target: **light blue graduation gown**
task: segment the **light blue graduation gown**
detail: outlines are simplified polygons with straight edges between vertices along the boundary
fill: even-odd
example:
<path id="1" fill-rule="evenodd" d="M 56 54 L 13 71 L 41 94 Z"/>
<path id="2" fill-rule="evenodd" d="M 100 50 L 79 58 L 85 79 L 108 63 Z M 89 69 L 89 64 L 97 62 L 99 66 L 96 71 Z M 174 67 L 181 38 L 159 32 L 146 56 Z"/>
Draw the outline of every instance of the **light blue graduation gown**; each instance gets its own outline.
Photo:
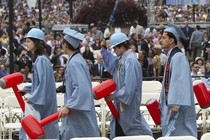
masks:
<path id="1" fill-rule="evenodd" d="M 118 79 L 117 75 L 118 63 L 124 58 L 120 59 L 118 56 L 117 58 L 112 55 L 109 51 L 104 50 L 100 53 L 102 53 L 104 62 L 103 65 L 113 76 L 113 78 L 117 85 L 117 89 L 114 94 L 114 103 L 116 108 L 119 113 L 119 119 L 117 120 L 121 127 L 125 135 L 129 136 L 134 135 L 152 135 L 152 131 L 140 112 L 140 108 L 142 95 L 142 70 L 141 66 L 136 57 L 130 50 L 127 51 L 128 55 L 127 55 L 122 63 L 120 70 L 120 85 L 118 85 Z M 116 138 L 115 125 L 115 120 L 112 115 L 111 120 L 111 133 L 110 137 L 112 140 L 115 136 Z M 120 108 L 120 104 L 124 106 Z"/>
<path id="2" fill-rule="evenodd" d="M 166 105 L 165 89 L 164 84 L 165 86 L 165 73 L 164 76 L 163 81 L 162 85 L 163 85 L 162 91 L 160 99 L 161 117 L 162 134 L 164 137 L 168 130 L 168 125 L 172 120 L 168 118 L 170 118 L 170 107 L 174 106 L 178 108 L 179 108 L 179 114 L 177 120 L 175 124 L 175 129 L 176 130 L 172 131 L 171 136 L 184 136 L 188 135 L 197 137 L 196 115 L 195 110 L 194 99 L 194 95 L 192 86 L 192 82 L 190 72 L 189 62 L 183 53 L 178 52 L 172 57 L 170 65 L 169 76 L 169 82 L 168 101 L 168 105 Z"/>
<path id="3" fill-rule="evenodd" d="M 67 116 L 62 119 L 61 132 L 61 139 L 64 140 L 68 140 L 75 137 L 98 137 L 99 135 L 99 129 L 97 124 L 95 106 L 94 108 L 94 103 L 92 89 L 92 85 L 90 75 L 87 64 L 86 63 L 83 57 L 78 53 L 72 57 L 70 61 L 67 62 L 67 65 L 65 73 L 65 80 L 66 92 L 64 95 L 64 105 L 71 110 L 71 115 Z"/>
<path id="4" fill-rule="evenodd" d="M 27 98 L 35 109 L 40 113 L 41 119 L 41 120 L 57 112 L 57 104 L 56 91 L 54 75 L 53 69 L 50 60 L 44 55 L 40 56 L 38 56 L 34 64 L 33 63 L 32 83 L 31 92 L 29 96 Z M 45 126 L 44 127 L 44 128 L 46 135 L 45 139 L 58 139 L 59 137 L 59 130 L 58 123 L 59 122 L 55 121 Z M 26 139 L 25 134 L 25 133 L 22 128 L 19 135 L 19 139 Z"/>
<path id="5" fill-rule="evenodd" d="M 210 78 L 200 77 L 202 82 L 204 83 L 207 89 L 210 89 Z"/>

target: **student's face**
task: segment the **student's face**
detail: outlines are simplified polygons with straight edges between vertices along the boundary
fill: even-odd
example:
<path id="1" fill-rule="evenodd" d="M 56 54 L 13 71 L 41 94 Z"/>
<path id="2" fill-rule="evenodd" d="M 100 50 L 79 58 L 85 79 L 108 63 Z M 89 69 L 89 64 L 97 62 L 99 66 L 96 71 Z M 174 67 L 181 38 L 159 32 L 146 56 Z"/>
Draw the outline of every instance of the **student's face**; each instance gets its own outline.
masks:
<path id="1" fill-rule="evenodd" d="M 123 53 L 120 47 L 116 46 L 115 48 L 114 46 L 114 51 L 117 56 L 121 56 Z"/>
<path id="2" fill-rule="evenodd" d="M 28 51 L 33 52 L 35 50 L 35 46 L 33 41 L 29 38 L 26 38 L 26 43 Z"/>
<path id="3" fill-rule="evenodd" d="M 163 49 L 165 50 L 169 50 L 169 44 L 171 43 L 172 39 L 173 38 L 169 38 L 167 34 L 167 33 L 164 32 L 161 38 L 160 42 L 162 46 Z"/>

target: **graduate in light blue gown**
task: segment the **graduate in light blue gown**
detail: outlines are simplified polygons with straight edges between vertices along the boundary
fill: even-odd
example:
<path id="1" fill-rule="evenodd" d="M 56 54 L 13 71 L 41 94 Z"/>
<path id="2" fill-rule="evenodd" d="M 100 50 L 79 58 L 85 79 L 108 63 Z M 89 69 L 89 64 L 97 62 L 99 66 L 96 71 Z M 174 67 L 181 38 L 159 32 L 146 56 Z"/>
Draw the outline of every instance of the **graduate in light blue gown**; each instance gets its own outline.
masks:
<path id="1" fill-rule="evenodd" d="M 62 119 L 61 132 L 61 140 L 68 140 L 72 138 L 79 137 L 99 137 L 99 129 L 97 124 L 96 113 L 95 109 L 94 104 L 92 89 L 92 84 L 90 75 L 87 64 L 85 60 L 79 52 L 80 41 L 85 36 L 80 33 L 69 28 L 65 28 L 64 31 L 65 36 L 62 45 L 64 51 L 69 57 L 67 62 L 66 67 L 64 78 L 64 84 L 66 90 L 64 94 L 64 107 L 61 108 L 60 111 L 61 116 L 65 118 Z M 70 116 L 69 114 L 70 111 Z"/>
<path id="2" fill-rule="evenodd" d="M 28 33 L 26 37 L 26 41 L 28 50 L 32 52 L 33 56 L 32 58 L 33 62 L 32 82 L 31 91 L 29 96 L 27 96 L 26 102 L 27 102 L 33 106 L 40 114 L 41 118 L 41 120 L 57 112 L 57 105 L 56 90 L 55 83 L 54 74 L 51 62 L 47 56 L 45 49 L 44 38 L 44 34 L 40 29 L 32 28 Z M 55 121 L 43 127 L 46 134 L 45 139 L 58 139 L 59 137 L 59 130 L 58 123 L 59 122 Z M 24 140 L 26 139 L 25 133 L 22 128 L 19 135 L 19 139 Z"/>
<path id="3" fill-rule="evenodd" d="M 189 62 L 185 56 L 181 51 L 177 49 L 176 44 L 179 39 L 180 35 L 177 28 L 173 27 L 169 27 L 164 30 L 164 32 L 160 41 L 163 48 L 167 54 L 168 59 L 166 64 L 163 80 L 163 84 L 162 82 L 163 87 L 160 99 L 161 118 L 162 134 L 164 136 L 192 136 L 197 137 L 197 133 L 196 116 L 194 101 L 194 95 L 192 86 L 192 82 L 190 72 Z M 175 122 L 172 128 L 168 126 L 173 123 L 170 122 Z M 176 120 L 174 116 L 178 116 Z M 168 69 L 167 67 L 168 64 Z"/>
<path id="4" fill-rule="evenodd" d="M 117 90 L 111 95 L 106 98 L 107 101 L 114 101 L 115 106 L 119 113 L 119 119 L 115 120 L 112 116 L 110 125 L 111 127 L 111 134 L 110 138 L 112 139 L 117 136 L 122 136 L 127 135 L 125 136 L 138 135 L 152 135 L 152 132 L 150 128 L 140 112 L 140 108 L 142 95 L 142 70 L 141 66 L 136 57 L 129 48 L 128 40 L 127 36 L 123 33 L 116 33 L 111 36 L 110 41 L 111 45 L 118 57 L 113 56 L 113 54 L 104 48 L 101 52 L 103 60 L 103 64 L 104 68 L 112 74 L 113 78 L 117 85 Z M 102 60 L 97 60 L 100 62 Z"/>

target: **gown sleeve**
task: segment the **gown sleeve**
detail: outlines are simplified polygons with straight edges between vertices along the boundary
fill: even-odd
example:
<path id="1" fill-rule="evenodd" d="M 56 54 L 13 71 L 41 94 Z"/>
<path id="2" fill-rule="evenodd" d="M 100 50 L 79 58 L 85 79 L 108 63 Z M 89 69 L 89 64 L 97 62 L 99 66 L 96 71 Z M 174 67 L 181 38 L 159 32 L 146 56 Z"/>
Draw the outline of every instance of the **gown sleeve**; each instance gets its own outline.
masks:
<path id="1" fill-rule="evenodd" d="M 103 57 L 103 64 L 102 64 L 105 69 L 106 69 L 112 76 L 117 68 L 117 65 L 119 61 L 119 58 L 117 58 L 110 52 L 106 50 L 101 50 L 101 53 Z"/>
<path id="2" fill-rule="evenodd" d="M 46 76 L 47 78 L 48 69 L 47 65 L 49 65 L 45 60 L 41 58 L 39 60 L 38 57 L 35 65 L 35 70 L 37 73 L 38 81 L 35 81 L 38 83 L 37 87 L 33 90 L 27 99 L 34 104 L 41 105 L 45 105 L 46 96 L 46 92 L 51 92 L 50 89 L 47 88 L 47 81 Z M 53 79 L 54 78 L 50 79 L 53 80 Z"/>
<path id="3" fill-rule="evenodd" d="M 67 82 L 66 85 L 67 86 L 71 84 L 73 88 L 73 90 L 70 97 L 69 97 L 65 106 L 72 109 L 90 111 L 91 109 L 91 105 L 93 97 L 92 96 L 91 82 L 88 78 L 88 73 L 85 72 L 86 68 L 85 70 L 84 66 L 76 62 L 72 62 L 70 67 L 72 68 L 67 72 L 68 74 L 68 78 L 72 79 L 71 80 L 71 83 Z"/>

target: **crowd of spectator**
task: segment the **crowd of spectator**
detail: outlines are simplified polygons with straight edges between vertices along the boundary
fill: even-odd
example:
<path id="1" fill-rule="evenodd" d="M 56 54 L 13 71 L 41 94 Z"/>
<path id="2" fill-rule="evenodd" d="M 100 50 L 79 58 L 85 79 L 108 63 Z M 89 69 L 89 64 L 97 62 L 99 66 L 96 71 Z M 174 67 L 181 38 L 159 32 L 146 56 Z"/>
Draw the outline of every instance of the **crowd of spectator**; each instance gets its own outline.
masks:
<path id="1" fill-rule="evenodd" d="M 184 22 L 187 17 L 190 22 L 203 22 L 210 21 L 209 15 L 210 13 L 209 5 L 196 5 L 195 4 L 194 9 L 192 5 L 191 6 L 187 5 L 174 5 L 168 6 L 164 5 L 166 6 L 157 6 L 155 9 L 155 21 L 160 22 L 170 21 L 171 22 Z M 194 19 L 193 17 L 194 15 Z"/>
<path id="2" fill-rule="evenodd" d="M 130 31 L 126 34 L 129 36 L 130 48 L 137 57 L 142 66 L 144 77 L 152 77 L 157 80 L 159 76 L 163 76 L 164 68 L 166 61 L 166 55 L 164 52 L 160 43 L 160 39 L 165 26 L 161 23 L 158 28 L 151 26 L 147 28 L 140 26 L 137 21 L 134 21 L 130 27 Z M 67 24 L 71 23 L 68 5 L 64 0 L 49 0 L 44 2 L 44 6 L 42 14 L 43 18 L 43 23 L 45 34 L 45 41 L 48 46 L 47 51 L 53 67 L 54 68 L 56 81 L 61 82 L 63 78 L 65 67 L 68 57 L 64 54 L 61 45 L 63 37 L 62 33 L 58 34 L 54 37 L 52 30 L 52 26 L 58 24 Z M 187 6 L 165 6 L 164 8 L 156 7 L 156 16 L 158 22 L 167 21 L 181 22 L 182 21 L 186 23 L 185 27 L 182 28 L 188 40 L 184 42 L 178 42 L 178 46 L 189 59 L 191 57 L 192 71 L 194 67 L 194 63 L 198 63 L 195 58 L 199 57 L 203 62 L 203 66 L 208 66 L 210 57 L 206 51 L 205 44 L 208 40 L 205 32 L 199 31 L 199 35 L 198 33 L 199 27 L 198 25 L 194 30 L 187 25 L 192 19 L 191 17 L 192 7 Z M 14 37 L 14 41 L 13 45 L 14 49 L 14 57 L 15 71 L 20 71 L 25 75 L 26 81 L 31 81 L 31 72 L 33 72 L 32 65 L 31 55 L 27 50 L 24 37 L 31 28 L 38 26 L 38 12 L 36 8 L 28 8 L 26 1 L 18 1 L 15 6 Z M 97 58 L 102 47 L 109 49 L 114 55 L 114 51 L 110 47 L 109 37 L 112 33 L 108 30 L 104 30 L 99 26 L 100 22 L 98 22 L 99 24 L 92 25 L 89 29 L 91 29 L 85 35 L 85 37 L 81 44 L 80 52 L 86 60 L 92 77 L 96 79 L 105 78 L 110 78 L 111 76 L 101 65 L 97 63 Z M 9 55 L 8 18 L 8 10 L 3 4 L 0 8 L 0 47 L 1 51 L 0 55 L 1 59 L 7 59 L 7 61 L 0 65 L 0 78 L 9 74 Z M 196 20 L 203 21 L 201 20 L 207 21 L 207 17 L 203 16 L 208 14 L 208 6 L 197 6 L 196 10 L 197 16 Z M 209 68 L 199 65 L 199 71 L 196 75 L 203 75 L 209 74 Z M 79 0 L 74 2 L 74 7 L 77 7 L 76 11 L 78 11 L 80 6 L 88 2 Z M 196 43 L 200 45 L 200 51 L 195 50 L 195 47 L 193 47 Z M 202 39 L 200 40 L 196 40 L 198 35 Z M 192 76 L 196 76 L 194 71 Z M 186 18 L 187 14 L 189 18 Z M 55 4 L 57 2 L 60 4 Z"/>

